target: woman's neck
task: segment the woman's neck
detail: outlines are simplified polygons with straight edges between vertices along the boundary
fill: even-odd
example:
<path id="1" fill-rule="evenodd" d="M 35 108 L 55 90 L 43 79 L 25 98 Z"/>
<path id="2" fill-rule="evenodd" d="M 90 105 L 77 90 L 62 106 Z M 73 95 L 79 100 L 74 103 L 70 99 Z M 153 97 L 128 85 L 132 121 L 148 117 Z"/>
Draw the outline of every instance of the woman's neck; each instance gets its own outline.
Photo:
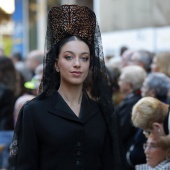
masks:
<path id="1" fill-rule="evenodd" d="M 69 88 L 64 86 L 60 86 L 58 90 L 58 92 L 62 97 L 65 101 L 75 114 L 78 118 L 79 117 L 81 105 L 82 97 L 83 96 L 82 93 L 83 95 L 82 90 L 82 86 L 70 87 Z"/>
<path id="2" fill-rule="evenodd" d="M 59 93 L 68 104 L 71 105 L 81 104 L 82 94 L 82 86 L 65 86 L 61 85 L 58 90 Z"/>

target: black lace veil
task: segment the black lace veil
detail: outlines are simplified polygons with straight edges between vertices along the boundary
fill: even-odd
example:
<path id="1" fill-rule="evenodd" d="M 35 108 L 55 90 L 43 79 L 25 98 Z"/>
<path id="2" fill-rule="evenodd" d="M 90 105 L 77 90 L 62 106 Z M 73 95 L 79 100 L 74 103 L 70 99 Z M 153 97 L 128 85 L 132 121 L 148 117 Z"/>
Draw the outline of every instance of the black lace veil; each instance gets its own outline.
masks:
<path id="1" fill-rule="evenodd" d="M 55 46 L 59 46 L 61 40 L 73 35 L 79 37 L 89 45 L 91 53 L 91 69 L 94 82 L 93 83 L 94 89 L 92 86 L 96 98 L 100 98 L 100 94 L 97 91 L 97 80 L 98 76 L 102 74 L 107 80 L 107 76 L 105 74 L 105 68 L 103 51 L 100 30 L 94 12 L 88 8 L 84 6 L 70 5 L 65 5 L 58 7 L 54 7 L 49 11 L 48 18 L 48 22 L 46 35 L 45 48 L 44 66 L 43 75 L 39 91 L 44 95 L 48 95 L 52 93 L 56 89 L 58 89 L 60 80 L 59 75 L 56 71 L 54 66 L 56 58 L 55 57 L 56 55 L 53 49 Z"/>

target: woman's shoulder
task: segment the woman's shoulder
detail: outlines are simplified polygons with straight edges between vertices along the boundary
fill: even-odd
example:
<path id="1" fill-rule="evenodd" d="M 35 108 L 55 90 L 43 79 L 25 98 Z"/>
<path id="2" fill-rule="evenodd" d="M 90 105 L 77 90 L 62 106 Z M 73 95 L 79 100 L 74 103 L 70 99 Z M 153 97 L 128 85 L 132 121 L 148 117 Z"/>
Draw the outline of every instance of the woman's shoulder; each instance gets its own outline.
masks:
<path id="1" fill-rule="evenodd" d="M 166 160 L 164 161 L 159 164 L 154 168 L 151 167 L 146 164 L 136 165 L 135 169 L 138 170 L 152 170 L 157 169 L 166 170 L 170 170 L 170 160 Z"/>
<path id="2" fill-rule="evenodd" d="M 50 105 L 50 102 L 51 96 L 47 96 L 43 98 L 41 98 L 38 96 L 35 97 L 30 100 L 29 100 L 26 102 L 25 103 L 23 107 L 26 108 L 39 108 L 40 109 L 48 105 L 48 102 Z"/>
<path id="3" fill-rule="evenodd" d="M 150 170 L 154 169 L 150 167 L 146 164 L 139 164 L 141 165 L 136 165 L 135 168 L 135 170 Z"/>
<path id="4" fill-rule="evenodd" d="M 162 169 L 163 170 L 170 170 L 170 158 L 168 159 L 167 159 L 158 165 L 158 167 Z"/>

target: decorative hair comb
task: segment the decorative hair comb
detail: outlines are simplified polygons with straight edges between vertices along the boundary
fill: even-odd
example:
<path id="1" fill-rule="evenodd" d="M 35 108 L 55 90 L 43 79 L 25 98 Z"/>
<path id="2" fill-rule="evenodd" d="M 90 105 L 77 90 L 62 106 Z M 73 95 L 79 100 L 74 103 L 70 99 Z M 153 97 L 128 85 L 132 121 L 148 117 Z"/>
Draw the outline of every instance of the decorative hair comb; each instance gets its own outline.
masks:
<path id="1" fill-rule="evenodd" d="M 74 35 L 79 37 L 86 41 L 90 44 L 92 44 L 94 40 L 95 29 L 96 25 L 96 17 L 93 11 L 88 8 L 89 7 L 74 5 L 63 5 L 59 7 L 53 7 L 49 12 L 48 16 L 50 29 L 52 30 L 51 35 L 53 39 L 53 44 L 70 35 Z"/>

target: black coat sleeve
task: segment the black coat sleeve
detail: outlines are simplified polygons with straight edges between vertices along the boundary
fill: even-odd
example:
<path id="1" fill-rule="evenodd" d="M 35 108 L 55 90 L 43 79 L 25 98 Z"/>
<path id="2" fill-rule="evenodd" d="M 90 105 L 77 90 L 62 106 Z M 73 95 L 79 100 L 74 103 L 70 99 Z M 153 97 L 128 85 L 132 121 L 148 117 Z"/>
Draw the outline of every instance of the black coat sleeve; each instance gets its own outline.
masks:
<path id="1" fill-rule="evenodd" d="M 36 133 L 35 123 L 33 118 L 33 114 L 31 111 L 31 110 L 28 105 L 25 105 L 23 109 L 23 113 L 21 113 L 19 114 L 23 114 L 22 117 L 21 125 L 19 130 L 18 143 L 18 150 L 15 168 L 17 169 L 15 170 L 37 170 L 41 169 L 39 167 L 39 146 L 38 137 Z"/>
<path id="2" fill-rule="evenodd" d="M 144 153 L 143 146 L 143 145 L 146 141 L 147 140 L 143 133 L 142 129 L 138 129 L 137 133 L 136 133 L 133 141 L 131 146 L 129 148 L 128 152 L 126 154 L 127 164 L 130 166 L 135 167 L 135 165 L 146 163 L 146 157 Z"/>

